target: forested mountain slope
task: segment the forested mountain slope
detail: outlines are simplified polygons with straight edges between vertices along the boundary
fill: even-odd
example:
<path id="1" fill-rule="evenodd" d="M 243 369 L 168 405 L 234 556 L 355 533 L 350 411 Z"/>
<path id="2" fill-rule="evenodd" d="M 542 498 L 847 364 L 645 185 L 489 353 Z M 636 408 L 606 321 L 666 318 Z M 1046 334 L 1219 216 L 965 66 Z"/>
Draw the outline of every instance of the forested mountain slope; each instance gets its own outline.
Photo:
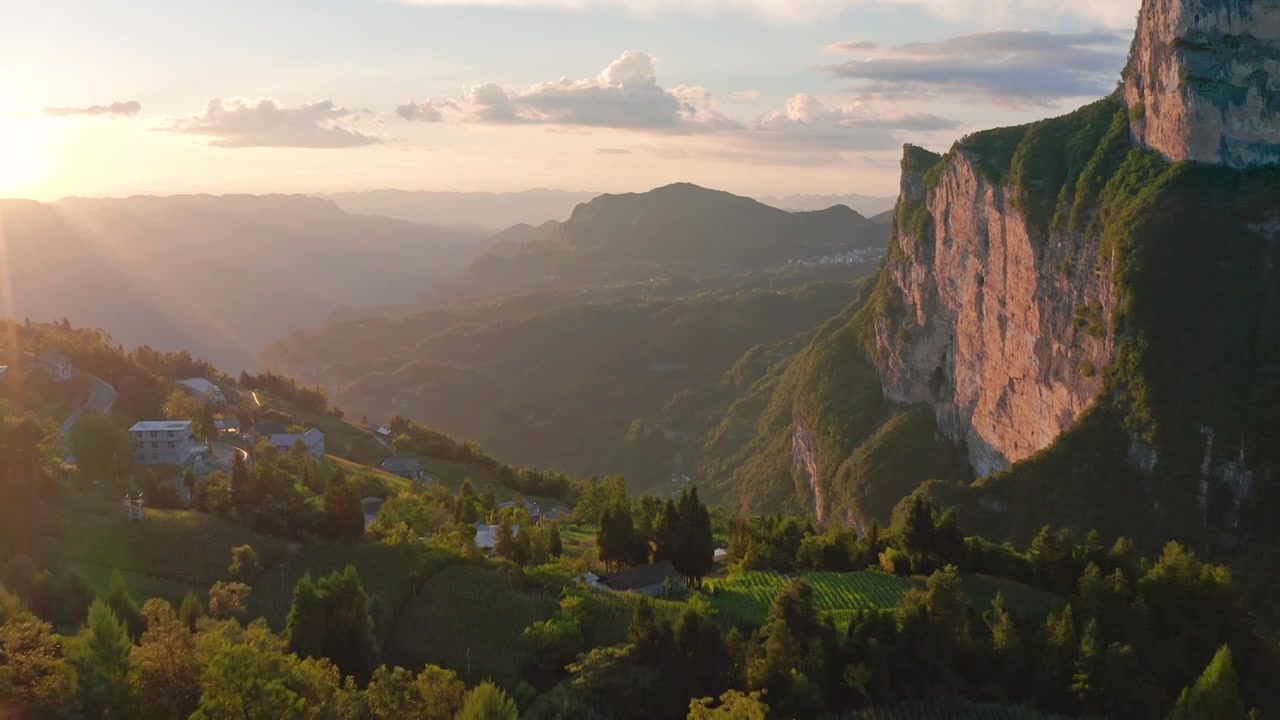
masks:
<path id="1" fill-rule="evenodd" d="M 577 207 L 569 219 L 552 230 L 545 240 L 517 244 L 507 243 L 475 261 L 471 276 L 477 286 L 506 288 L 542 285 L 580 285 L 610 281 L 639 280 L 675 272 L 696 274 L 753 271 L 799 261 L 810 261 L 854 250 L 884 247 L 885 229 L 841 205 L 815 212 L 786 212 L 749 199 L 688 184 L 676 184 L 637 194 L 603 195 Z"/>

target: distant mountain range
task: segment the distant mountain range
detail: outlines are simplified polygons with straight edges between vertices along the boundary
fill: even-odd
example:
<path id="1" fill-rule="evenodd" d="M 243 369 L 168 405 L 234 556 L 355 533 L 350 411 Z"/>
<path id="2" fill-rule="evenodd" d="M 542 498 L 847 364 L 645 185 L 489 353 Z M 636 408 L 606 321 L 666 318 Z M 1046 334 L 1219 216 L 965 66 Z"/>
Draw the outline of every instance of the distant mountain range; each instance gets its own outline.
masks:
<path id="1" fill-rule="evenodd" d="M 403 220 L 443 226 L 460 226 L 493 232 L 521 224 L 540 225 L 546 221 L 567 219 L 577 205 L 587 202 L 598 196 L 598 192 L 577 192 L 541 189 L 509 193 L 482 193 L 385 190 L 338 193 L 323 196 L 350 213 L 382 216 Z"/>
<path id="2" fill-rule="evenodd" d="M 445 226 L 461 226 L 493 232 L 518 225 L 540 226 L 548 220 L 566 221 L 577 206 L 599 197 L 602 193 L 538 189 L 508 193 L 414 191 L 387 189 L 322 195 L 350 213 L 381 216 L 414 222 Z M 846 195 L 797 195 L 757 198 L 761 203 L 789 211 L 819 211 L 838 205 L 844 205 L 864 216 L 869 217 L 892 209 L 897 198 L 850 194 Z"/>
<path id="3" fill-rule="evenodd" d="M 577 207 L 566 222 L 536 230 L 511 228 L 509 237 L 525 241 L 499 243 L 472 265 L 473 275 L 482 282 L 513 286 L 552 280 L 559 283 L 641 279 L 654 272 L 744 272 L 861 249 L 884 247 L 887 237 L 886 228 L 841 205 L 814 212 L 787 212 L 750 199 L 681 182 L 644 193 L 604 195 Z"/>
<path id="4" fill-rule="evenodd" d="M 486 247 L 480 236 L 458 230 L 350 214 L 329 201 L 307 196 L 196 195 L 113 199 L 66 199 L 49 205 L 30 201 L 0 201 L 0 234 L 5 240 L 9 293 L 0 294 L 0 315 L 41 320 L 69 317 L 81 324 L 111 328 L 117 340 L 127 345 L 148 344 L 160 349 L 187 349 L 230 370 L 257 367 L 257 353 L 271 341 L 296 330 L 323 324 L 338 307 L 418 302 L 442 282 L 466 267 L 475 253 Z"/>
<path id="5" fill-rule="evenodd" d="M 897 196 L 887 196 L 883 197 L 854 194 L 834 195 L 799 194 L 780 197 L 767 196 L 756 198 L 762 203 L 788 211 L 814 211 L 823 210 L 838 205 L 843 205 L 866 217 L 871 217 L 892 210 L 897 200 Z"/>

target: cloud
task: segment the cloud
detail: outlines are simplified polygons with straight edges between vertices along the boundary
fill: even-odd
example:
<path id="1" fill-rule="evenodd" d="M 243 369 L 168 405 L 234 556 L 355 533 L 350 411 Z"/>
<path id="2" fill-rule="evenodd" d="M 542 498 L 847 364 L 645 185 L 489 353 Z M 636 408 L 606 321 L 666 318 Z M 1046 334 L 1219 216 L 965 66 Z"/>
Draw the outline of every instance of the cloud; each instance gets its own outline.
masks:
<path id="1" fill-rule="evenodd" d="M 746 136 L 754 145 L 778 148 L 804 148 L 840 151 L 870 151 L 896 148 L 903 143 L 903 133 L 929 133 L 958 129 L 960 123 L 928 113 L 883 113 L 866 103 L 855 100 L 832 107 L 814 95 L 800 93 L 788 98 L 785 109 L 760 119 L 749 127 Z"/>
<path id="2" fill-rule="evenodd" d="M 156 130 L 208 137 L 210 146 L 228 148 L 273 147 L 309 148 L 343 148 L 382 144 L 381 138 L 348 127 L 362 113 L 342 108 L 327 99 L 290 109 L 272 98 L 238 98 L 224 99 L 211 99 L 202 112 L 187 116 L 171 118 Z"/>
<path id="3" fill-rule="evenodd" d="M 633 154 L 631 150 L 623 148 L 617 148 L 605 147 L 596 149 L 595 153 L 601 155 L 628 155 Z"/>
<path id="4" fill-rule="evenodd" d="M 114 102 L 109 105 L 95 105 L 84 107 L 47 107 L 42 110 L 43 115 L 55 117 L 88 116 L 117 116 L 132 117 L 138 114 L 142 107 L 140 102 L 136 100 L 132 100 L 124 102 Z"/>
<path id="5" fill-rule="evenodd" d="M 412 121 L 434 123 L 443 121 L 443 114 L 435 105 L 433 100 L 429 98 L 421 103 L 412 102 L 396 107 L 395 114 L 406 121 Z"/>
<path id="6" fill-rule="evenodd" d="M 824 50 L 833 54 L 841 54 L 860 53 L 877 49 L 880 47 L 879 43 L 872 41 L 846 41 L 832 44 L 825 47 Z"/>
<path id="7" fill-rule="evenodd" d="M 757 90 L 744 90 L 742 91 L 732 92 L 724 95 L 724 99 L 737 100 L 757 100 L 762 97 L 762 93 Z"/>
<path id="8" fill-rule="evenodd" d="M 596 77 L 580 80 L 564 78 L 511 92 L 493 83 L 477 85 L 461 97 L 443 105 L 461 114 L 467 122 L 495 124 L 532 124 L 574 127 L 628 129 L 658 132 L 687 133 L 732 129 L 737 124 L 716 110 L 710 93 L 703 88 L 683 86 L 667 89 L 657 83 L 657 60 L 646 54 L 628 49 Z"/>
<path id="9" fill-rule="evenodd" d="M 400 0 L 405 3 L 429 6 L 468 6 L 537 7 L 580 11 L 599 8 L 624 10 L 639 15 L 650 15 L 657 12 L 690 12 L 707 14 L 726 11 L 745 13 L 780 23 L 807 23 L 839 16 L 843 13 L 874 5 L 899 5 L 923 10 L 933 16 L 953 21 L 972 22 L 976 19 L 992 23 L 1007 24 L 1014 22 L 1040 23 L 1065 18 L 1077 18 L 1118 27 L 1132 27 L 1141 0 Z"/>
<path id="10" fill-rule="evenodd" d="M 1066 98 L 1104 95 L 1112 89 L 1124 62 L 1127 36 L 1111 32 L 1058 34 L 1042 31 L 993 31 L 950 38 L 941 41 L 870 50 L 866 57 L 823 68 L 838 77 L 859 81 L 857 90 L 866 97 L 920 99 L 952 98 L 968 102 L 991 102 L 1010 107 L 1051 106 Z M 857 43 L 840 43 L 848 47 Z"/>

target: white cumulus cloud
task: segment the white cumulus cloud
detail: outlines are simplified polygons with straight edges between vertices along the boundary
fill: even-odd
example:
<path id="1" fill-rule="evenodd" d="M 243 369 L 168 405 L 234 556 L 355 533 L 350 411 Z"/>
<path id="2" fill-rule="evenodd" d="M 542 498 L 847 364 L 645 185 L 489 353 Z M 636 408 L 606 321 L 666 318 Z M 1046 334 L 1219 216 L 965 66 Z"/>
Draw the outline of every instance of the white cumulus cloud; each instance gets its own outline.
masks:
<path id="1" fill-rule="evenodd" d="M 311 148 L 343 148 L 382 144 L 382 139 L 357 129 L 360 113 L 343 108 L 328 100 L 305 104 L 294 108 L 286 107 L 273 98 L 216 98 L 209 101 L 203 111 L 190 115 L 167 118 L 156 130 L 206 137 L 210 146 L 228 148 L 274 147 Z"/>

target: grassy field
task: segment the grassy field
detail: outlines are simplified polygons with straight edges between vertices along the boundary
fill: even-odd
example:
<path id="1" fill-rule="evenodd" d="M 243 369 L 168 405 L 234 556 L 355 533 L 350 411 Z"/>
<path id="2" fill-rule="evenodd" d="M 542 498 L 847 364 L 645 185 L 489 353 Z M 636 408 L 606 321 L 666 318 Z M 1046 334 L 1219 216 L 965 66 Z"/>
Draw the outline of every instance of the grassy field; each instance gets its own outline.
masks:
<path id="1" fill-rule="evenodd" d="M 430 663 L 453 669 L 473 682 L 488 677 L 499 679 L 515 679 L 528 658 L 521 640 L 524 629 L 534 622 L 551 618 L 558 609 L 558 597 L 549 593 L 529 594 L 512 591 L 498 572 L 468 565 L 453 565 L 436 574 L 407 606 L 387 651 L 385 660 L 416 668 Z"/>
<path id="2" fill-rule="evenodd" d="M 838 627 L 845 628 L 858 611 L 892 608 L 899 604 L 910 588 L 924 588 L 924 578 L 902 578 L 878 571 L 870 570 L 843 574 L 814 572 L 801 575 L 815 590 L 815 607 L 819 612 L 833 617 Z M 707 592 L 713 606 L 729 624 L 758 627 L 765 622 L 774 599 L 788 586 L 790 580 L 777 572 L 755 571 L 708 581 Z M 1005 579 L 978 575 L 965 575 L 963 579 L 965 592 L 978 608 L 984 609 L 999 592 L 1003 592 L 1009 607 L 1031 615 L 1042 617 L 1063 604 L 1062 598 Z"/>
<path id="3" fill-rule="evenodd" d="M 355 568 L 367 593 L 379 597 L 389 617 L 395 615 L 412 596 L 414 577 L 427 577 L 438 569 L 442 562 L 439 554 L 417 546 L 391 546 L 378 543 L 348 544 L 326 544 L 314 549 L 303 550 L 266 569 L 252 584 L 253 589 L 248 608 L 250 617 L 262 616 L 277 630 L 283 629 L 292 601 L 294 585 L 308 573 L 315 579 L 343 570 L 349 565 Z"/>
<path id="4" fill-rule="evenodd" d="M 383 482 L 393 494 L 409 489 L 413 482 L 396 475 L 386 472 L 377 467 L 361 464 L 332 455 L 327 455 L 326 459 L 331 463 L 344 469 L 350 475 L 361 472 L 367 472 Z"/>
<path id="5" fill-rule="evenodd" d="M 123 573 L 133 595 L 140 600 L 153 595 L 179 601 L 188 589 L 204 591 L 216 581 L 226 580 L 232 547 L 248 544 L 256 549 L 264 565 L 277 563 L 285 554 L 286 544 L 211 516 L 189 511 L 147 510 L 143 522 L 131 522 L 126 519 L 123 508 L 114 503 L 101 503 L 81 499 L 75 503 L 59 506 L 48 517 L 46 526 L 33 551 L 34 558 L 39 566 L 80 571 L 96 590 L 104 590 L 112 571 L 118 569 Z"/>

